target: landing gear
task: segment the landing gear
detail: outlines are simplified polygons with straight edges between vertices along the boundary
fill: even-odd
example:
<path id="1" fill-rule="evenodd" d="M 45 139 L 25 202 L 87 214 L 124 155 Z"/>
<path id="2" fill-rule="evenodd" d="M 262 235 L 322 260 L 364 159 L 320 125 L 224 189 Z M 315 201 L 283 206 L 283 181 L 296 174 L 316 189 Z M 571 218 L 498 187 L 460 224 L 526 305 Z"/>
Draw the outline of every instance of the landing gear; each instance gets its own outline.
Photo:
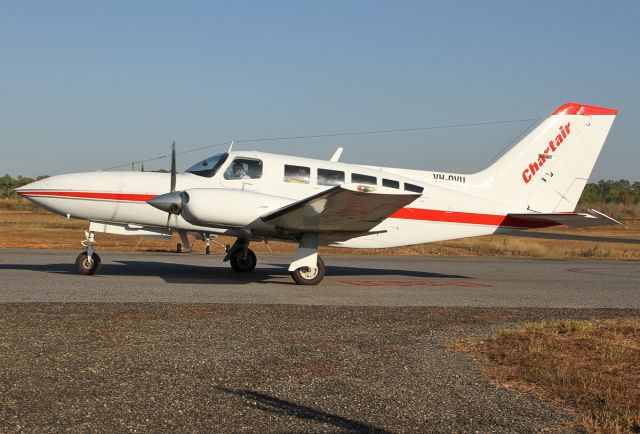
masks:
<path id="1" fill-rule="evenodd" d="M 325 266 L 324 262 L 320 256 L 317 256 L 317 267 L 308 267 L 304 266 L 290 272 L 291 275 L 295 282 L 300 285 L 317 285 L 324 278 L 325 272 Z"/>
<path id="2" fill-rule="evenodd" d="M 95 236 L 93 231 L 85 231 L 85 239 L 80 243 L 86 247 L 86 251 L 79 254 L 75 262 L 75 267 L 78 273 L 84 275 L 93 275 L 99 271 L 101 264 L 101 258 L 94 252 Z"/>
<path id="3" fill-rule="evenodd" d="M 323 260 L 318 254 L 319 234 L 310 232 L 302 234 L 298 241 L 299 246 L 289 267 L 289 272 L 296 283 L 300 285 L 316 285 L 321 282 L 325 274 L 325 266 Z"/>
<path id="4" fill-rule="evenodd" d="M 237 272 L 244 273 L 252 272 L 255 268 L 257 263 L 257 259 L 255 253 L 251 249 L 247 249 L 246 257 L 242 257 L 244 256 L 242 251 L 236 252 L 230 259 L 230 264 L 233 270 Z"/>
<path id="5" fill-rule="evenodd" d="M 289 271 L 294 281 L 300 285 L 316 285 L 322 281 L 325 275 L 325 265 L 323 259 L 317 254 L 319 237 L 317 233 L 306 233 L 298 240 L 299 246 L 289 267 Z M 246 238 L 237 238 L 233 246 L 225 246 L 226 255 L 223 260 L 225 262 L 229 261 L 233 270 L 240 273 L 249 273 L 255 269 L 257 262 L 256 255 L 252 250 L 248 248 L 250 240 Z"/>
<path id="6" fill-rule="evenodd" d="M 176 253 L 182 253 L 183 251 L 183 245 L 181 243 L 177 243 L 176 248 Z"/>
<path id="7" fill-rule="evenodd" d="M 202 237 L 205 243 L 205 254 L 207 255 L 211 254 L 211 241 L 215 242 L 215 243 L 219 244 L 221 244 L 216 241 L 215 241 L 216 235 L 210 234 L 202 234 Z"/>
<path id="8" fill-rule="evenodd" d="M 75 263 L 75 267 L 78 273 L 84 275 L 93 275 L 98 272 L 101 266 L 101 260 L 98 254 L 93 253 L 90 258 L 87 252 L 82 252 L 77 256 Z"/>
<path id="9" fill-rule="evenodd" d="M 257 260 L 255 253 L 252 250 L 248 248 L 249 244 L 249 240 L 240 238 L 238 238 L 232 247 L 226 249 L 227 253 L 222 261 L 225 262 L 230 261 L 231 266 L 234 271 L 242 273 L 247 273 L 252 271 L 256 268 Z"/>

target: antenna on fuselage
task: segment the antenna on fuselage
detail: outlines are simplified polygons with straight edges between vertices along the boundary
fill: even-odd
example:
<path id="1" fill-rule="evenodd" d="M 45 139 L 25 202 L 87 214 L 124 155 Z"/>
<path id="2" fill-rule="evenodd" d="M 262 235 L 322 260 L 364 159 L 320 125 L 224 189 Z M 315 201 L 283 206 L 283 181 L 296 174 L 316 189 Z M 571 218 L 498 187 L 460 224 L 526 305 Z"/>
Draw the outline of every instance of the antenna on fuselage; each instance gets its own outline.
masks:
<path id="1" fill-rule="evenodd" d="M 341 156 L 343 151 L 343 147 L 338 147 L 332 156 L 329 161 L 333 162 L 337 162 Z"/>

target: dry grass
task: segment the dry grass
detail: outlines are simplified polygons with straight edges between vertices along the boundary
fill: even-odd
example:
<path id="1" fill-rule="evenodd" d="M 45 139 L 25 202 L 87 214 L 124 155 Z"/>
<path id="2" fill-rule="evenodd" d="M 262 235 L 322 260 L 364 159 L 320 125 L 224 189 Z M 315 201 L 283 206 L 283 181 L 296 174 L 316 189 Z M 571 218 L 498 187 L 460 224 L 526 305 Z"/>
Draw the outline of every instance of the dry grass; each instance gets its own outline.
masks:
<path id="1" fill-rule="evenodd" d="M 435 256 L 502 256 L 532 258 L 579 258 L 640 259 L 640 245 L 634 244 L 602 243 L 510 237 L 506 236 L 484 236 L 457 240 L 388 249 L 374 249 L 356 250 L 332 248 L 321 248 L 321 253 L 326 254 L 342 253 Z M 33 206 L 28 201 L 21 199 L 0 199 L 0 248 L 36 248 L 81 249 L 80 242 L 88 226 L 87 222 L 73 219 L 69 220 Z M 144 238 L 133 236 L 118 236 L 106 234 L 97 234 L 98 248 L 104 250 L 153 250 L 174 251 L 179 239 L 176 235 L 172 240 Z M 564 227 L 544 229 L 540 232 L 629 237 L 640 238 L 640 220 L 628 219 L 622 225 L 574 230 Z M 268 245 L 253 242 L 252 247 L 257 253 L 292 253 L 296 247 L 292 244 L 272 242 Z M 217 240 L 224 244 L 233 242 L 231 238 L 221 237 Z M 203 243 L 195 241 L 194 250 L 203 250 Z M 213 251 L 222 252 L 222 248 L 213 244 Z"/>
<path id="2" fill-rule="evenodd" d="M 38 207 L 29 201 L 20 197 L 18 198 L 8 198 L 0 199 L 0 210 L 24 210 L 35 211 Z"/>
<path id="3" fill-rule="evenodd" d="M 590 433 L 606 433 L 640 432 L 640 320 L 619 320 L 563 321 L 546 321 L 524 324 L 518 327 L 502 331 L 485 341 L 457 343 L 453 349 L 477 352 L 487 364 L 486 374 L 499 385 L 533 394 L 543 399 L 576 407 L 582 415 L 579 424 Z"/>
<path id="4" fill-rule="evenodd" d="M 585 202 L 580 204 L 579 203 L 578 211 L 583 211 L 587 209 L 595 209 L 618 220 L 635 219 L 640 218 L 640 202 L 636 203 L 616 203 L 594 202 Z"/>

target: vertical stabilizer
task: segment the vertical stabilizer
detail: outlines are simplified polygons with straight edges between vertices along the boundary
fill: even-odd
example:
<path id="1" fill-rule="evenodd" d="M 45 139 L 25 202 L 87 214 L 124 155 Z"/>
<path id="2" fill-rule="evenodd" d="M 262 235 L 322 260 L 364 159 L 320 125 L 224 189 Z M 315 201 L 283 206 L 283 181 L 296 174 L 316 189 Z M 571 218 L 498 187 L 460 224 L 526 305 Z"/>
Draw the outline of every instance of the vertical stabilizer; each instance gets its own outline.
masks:
<path id="1" fill-rule="evenodd" d="M 559 212 L 570 212 L 574 210 L 593 168 L 617 113 L 617 110 L 574 103 L 567 103 L 560 107 L 491 166 L 475 175 L 481 183 L 487 185 L 492 196 L 498 195 L 504 200 L 531 211 L 546 213 Z"/>

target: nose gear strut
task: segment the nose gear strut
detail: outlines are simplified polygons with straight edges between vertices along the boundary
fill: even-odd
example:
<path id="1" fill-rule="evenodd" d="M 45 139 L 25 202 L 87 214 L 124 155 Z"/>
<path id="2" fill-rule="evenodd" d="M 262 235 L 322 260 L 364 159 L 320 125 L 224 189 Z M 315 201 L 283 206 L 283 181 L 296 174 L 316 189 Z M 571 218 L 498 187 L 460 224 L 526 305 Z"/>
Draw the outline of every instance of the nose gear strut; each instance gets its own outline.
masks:
<path id="1" fill-rule="evenodd" d="M 94 252 L 95 236 L 94 231 L 85 231 L 85 240 L 81 241 L 81 244 L 86 247 L 86 251 L 79 254 L 75 262 L 75 267 L 78 273 L 84 275 L 93 275 L 99 271 L 101 264 L 101 260 L 97 253 Z"/>

